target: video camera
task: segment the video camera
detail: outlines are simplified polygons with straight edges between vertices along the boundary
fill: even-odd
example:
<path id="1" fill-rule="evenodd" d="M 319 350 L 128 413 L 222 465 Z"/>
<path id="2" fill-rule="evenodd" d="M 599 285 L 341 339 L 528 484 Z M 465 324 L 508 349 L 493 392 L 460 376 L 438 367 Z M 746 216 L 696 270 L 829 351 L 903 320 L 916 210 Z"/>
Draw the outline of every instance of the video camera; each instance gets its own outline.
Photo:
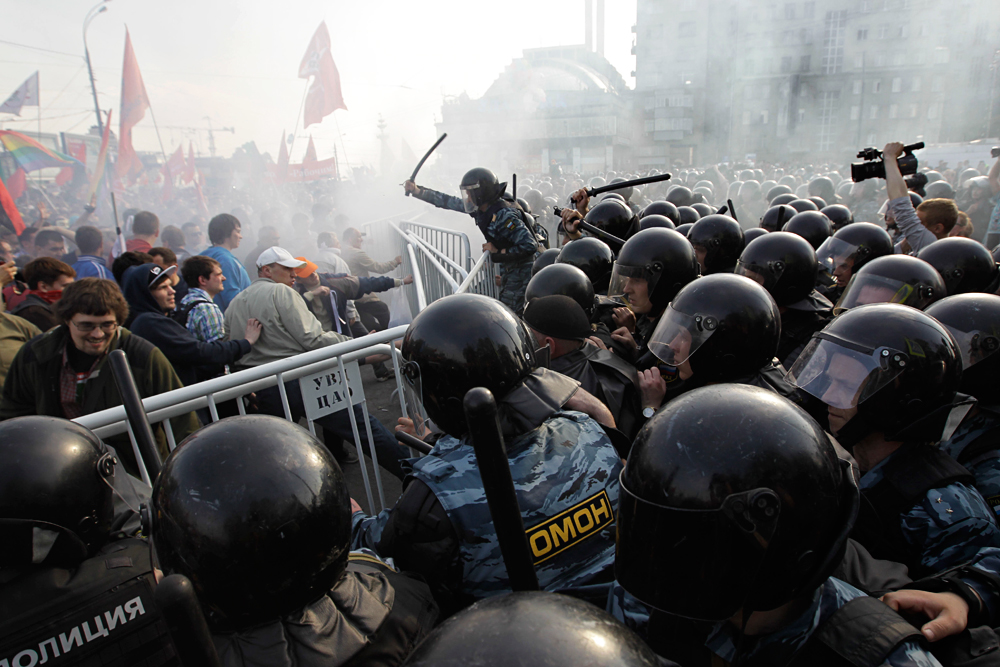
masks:
<path id="1" fill-rule="evenodd" d="M 874 178 L 880 178 L 884 179 L 886 175 L 882 152 L 872 146 L 858 152 L 857 157 L 866 161 L 864 162 L 851 164 L 852 179 L 855 183 Z M 903 153 L 897 160 L 901 174 L 905 176 L 917 173 L 918 161 L 912 153 L 917 150 L 924 148 L 925 144 L 922 141 L 914 144 L 903 146 Z"/>
<path id="2" fill-rule="evenodd" d="M 992 147 L 991 152 L 991 157 L 996 158 L 1000 157 L 1000 146 L 995 146 L 997 147 Z"/>

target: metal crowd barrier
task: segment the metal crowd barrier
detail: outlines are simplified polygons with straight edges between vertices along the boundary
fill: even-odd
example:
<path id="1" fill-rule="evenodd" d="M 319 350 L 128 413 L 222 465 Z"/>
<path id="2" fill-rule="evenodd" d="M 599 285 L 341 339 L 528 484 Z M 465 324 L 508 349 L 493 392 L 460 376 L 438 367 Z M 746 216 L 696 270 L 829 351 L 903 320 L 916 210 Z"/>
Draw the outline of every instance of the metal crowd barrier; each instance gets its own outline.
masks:
<path id="1" fill-rule="evenodd" d="M 162 424 L 171 452 L 177 444 L 169 419 L 207 406 L 213 422 L 219 420 L 216 405 L 235 398 L 241 415 L 246 413 L 241 397 L 268 387 L 278 386 L 286 419 L 293 420 L 283 382 L 302 378 L 323 379 L 325 395 L 319 397 L 320 406 L 324 401 L 328 411 L 316 418 L 344 409 L 348 412 L 369 505 L 375 512 L 374 496 L 360 442 L 360 425 L 352 407 L 360 406 L 364 421 L 380 510 L 386 506 L 367 404 L 357 365 L 358 360 L 373 354 L 388 354 L 392 356 L 401 411 L 406 414 L 399 355 L 392 342 L 403 337 L 407 327 L 400 326 L 384 331 L 216 378 L 144 399 L 143 404 L 151 424 Z M 128 432 L 143 481 L 152 484 L 148 472 L 127 420 L 124 406 L 120 406 L 80 417 L 73 420 L 94 431 L 101 438 Z M 315 423 L 307 416 L 308 429 L 316 436 Z M 303 390 L 303 400 L 307 401 L 307 392 Z"/>
<path id="2" fill-rule="evenodd" d="M 411 233 L 446 256 L 455 264 L 459 266 L 466 272 L 470 270 L 473 259 L 469 237 L 465 233 L 420 223 L 411 220 L 400 223 L 403 230 Z"/>
<path id="3" fill-rule="evenodd" d="M 471 293 L 482 294 L 499 300 L 500 289 L 495 280 L 499 275 L 496 265 L 491 261 L 489 252 L 484 252 L 477 261 L 470 271 L 467 277 L 454 293 Z"/>

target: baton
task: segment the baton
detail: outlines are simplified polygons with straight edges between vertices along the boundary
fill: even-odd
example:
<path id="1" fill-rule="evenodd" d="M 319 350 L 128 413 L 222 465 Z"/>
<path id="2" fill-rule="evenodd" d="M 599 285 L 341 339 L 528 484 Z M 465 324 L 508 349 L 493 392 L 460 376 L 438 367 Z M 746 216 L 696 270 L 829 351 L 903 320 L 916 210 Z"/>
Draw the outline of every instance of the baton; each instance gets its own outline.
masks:
<path id="1" fill-rule="evenodd" d="M 735 208 L 731 199 L 727 199 L 727 203 L 731 217 L 738 222 L 738 217 L 737 219 Z"/>
<path id="2" fill-rule="evenodd" d="M 625 241 L 581 219 L 578 223 L 578 226 L 582 229 L 616 244 L 620 247 L 624 245 Z M 556 216 L 561 217 L 562 211 L 565 209 L 558 207 L 554 207 L 554 212 Z M 561 222 L 560 223 L 560 228 L 565 232 Z"/>
<path id="3" fill-rule="evenodd" d="M 776 227 L 776 231 L 781 231 L 783 226 L 785 214 L 785 210 L 783 206 L 780 206 L 777 214 Z"/>
<path id="4" fill-rule="evenodd" d="M 427 159 L 442 142 L 447 137 L 447 133 L 443 133 L 428 151 L 424 155 L 421 159 L 412 173 L 409 180 L 414 181 L 419 171 Z M 407 192 L 405 194 L 408 198 L 411 194 Z"/>
<path id="5" fill-rule="evenodd" d="M 149 475 L 149 485 L 153 483 L 160 472 L 161 462 L 153 434 L 125 352 L 121 350 L 113 350 L 108 357 L 112 373 L 126 411 L 127 418 L 143 461 Z"/>
<path id="6" fill-rule="evenodd" d="M 466 393 L 463 403 L 470 434 L 488 505 L 512 590 L 517 591 L 540 590 L 529 545 L 515 491 L 499 422 L 497 407 L 492 393 L 486 388 L 476 387 Z"/>
<path id="7" fill-rule="evenodd" d="M 433 448 L 425 442 L 401 430 L 394 431 L 394 435 L 398 442 L 419 452 L 424 455 L 429 454 Z"/>
<path id="8" fill-rule="evenodd" d="M 185 667 L 217 667 L 221 664 L 204 616 L 199 604 L 191 582 L 185 575 L 174 574 L 166 576 L 157 586 L 153 596 L 167 626 L 168 631 L 181 663 Z"/>
<path id="9" fill-rule="evenodd" d="M 726 213 L 728 209 L 728 205 L 724 205 L 720 208 L 719 208 L 716 214 L 724 214 Z"/>
<path id="10" fill-rule="evenodd" d="M 588 197 L 593 197 L 601 193 L 622 189 L 626 187 L 665 181 L 671 179 L 671 173 L 656 175 L 610 184 L 596 188 L 586 190 Z"/>

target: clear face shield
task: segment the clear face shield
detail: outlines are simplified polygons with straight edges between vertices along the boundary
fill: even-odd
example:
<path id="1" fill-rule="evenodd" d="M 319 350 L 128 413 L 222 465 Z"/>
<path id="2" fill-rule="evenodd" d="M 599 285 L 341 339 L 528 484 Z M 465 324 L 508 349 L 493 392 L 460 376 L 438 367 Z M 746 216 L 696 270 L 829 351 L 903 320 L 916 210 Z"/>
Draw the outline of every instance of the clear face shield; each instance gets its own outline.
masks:
<path id="1" fill-rule="evenodd" d="M 718 328 L 719 324 L 718 320 L 712 316 L 690 315 L 675 310 L 669 305 L 659 321 L 648 343 L 649 350 L 667 365 L 676 367 L 688 360 Z"/>
<path id="2" fill-rule="evenodd" d="M 834 309 L 836 315 L 857 306 L 878 303 L 893 303 L 907 305 L 922 310 L 933 301 L 934 291 L 932 287 L 921 284 L 913 285 L 889 278 L 870 274 L 855 274 L 851 278 L 845 290 Z"/>
<path id="3" fill-rule="evenodd" d="M 427 424 L 427 418 L 422 399 L 422 384 L 419 364 L 415 362 L 408 361 L 402 363 L 401 368 L 404 405 L 406 410 L 406 416 L 413 421 L 415 436 L 422 439 L 430 430 Z"/>
<path id="4" fill-rule="evenodd" d="M 909 361 L 908 354 L 883 347 L 873 349 L 821 334 L 811 340 L 785 377 L 789 382 L 819 399 L 829 406 L 840 409 L 852 409 L 895 380 L 905 369 Z"/>
<path id="5" fill-rule="evenodd" d="M 644 267 L 623 265 L 617 262 L 613 266 L 612 274 L 608 290 L 608 297 L 621 297 L 633 311 L 639 314 L 644 314 L 650 312 L 652 305 L 649 298 L 656 286 L 663 268 L 659 263 Z"/>
<path id="6" fill-rule="evenodd" d="M 851 260 L 850 265 L 852 268 L 857 256 L 858 246 L 846 242 L 840 239 L 833 237 L 829 237 L 824 241 L 816 252 L 818 262 L 832 275 L 838 266 L 845 263 L 847 260 Z"/>
<path id="7" fill-rule="evenodd" d="M 744 276 L 753 280 L 769 291 L 778 283 L 784 271 L 785 265 L 781 260 L 768 262 L 763 265 L 753 262 L 746 262 L 742 259 L 740 259 L 735 270 L 735 274 Z"/>
<path id="8" fill-rule="evenodd" d="M 479 183 L 461 187 L 462 196 L 465 212 L 470 214 L 475 212 L 478 208 L 477 200 L 480 187 Z"/>
<path id="9" fill-rule="evenodd" d="M 997 352 L 1000 347 L 1000 338 L 994 333 L 978 331 L 966 332 L 958 330 L 952 327 L 947 327 L 955 339 L 962 357 L 963 369 L 967 369 Z"/>

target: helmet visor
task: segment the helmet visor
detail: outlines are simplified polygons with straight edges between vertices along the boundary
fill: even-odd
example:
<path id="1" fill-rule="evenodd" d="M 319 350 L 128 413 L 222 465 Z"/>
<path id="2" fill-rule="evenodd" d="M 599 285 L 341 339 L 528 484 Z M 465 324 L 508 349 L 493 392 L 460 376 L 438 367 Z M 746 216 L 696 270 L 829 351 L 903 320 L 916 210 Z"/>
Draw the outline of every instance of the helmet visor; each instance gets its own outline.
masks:
<path id="1" fill-rule="evenodd" d="M 786 375 L 786 380 L 832 407 L 840 409 L 849 409 L 857 406 L 886 386 L 902 373 L 908 362 L 907 354 L 886 348 L 870 349 L 821 333 L 812 339 Z"/>
<path id="2" fill-rule="evenodd" d="M 675 310 L 669 305 L 658 323 L 648 343 L 649 350 L 665 364 L 676 367 L 688 360 L 718 328 L 720 322 L 714 317 L 697 314 L 691 315 Z"/>
<path id="3" fill-rule="evenodd" d="M 834 309 L 834 315 L 838 314 L 857 306 L 876 303 L 893 303 L 911 306 L 921 310 L 933 301 L 933 288 L 921 284 L 913 285 L 890 278 L 875 275 L 855 274 L 851 278 L 844 292 Z"/>
<path id="4" fill-rule="evenodd" d="M 615 262 L 608 290 L 608 297 L 620 297 L 632 305 L 643 305 L 639 303 L 633 303 L 632 299 L 636 301 L 648 300 L 654 289 L 662 271 L 660 265 L 642 267 L 625 265 Z"/>
<path id="5" fill-rule="evenodd" d="M 785 266 L 783 261 L 772 261 L 765 264 L 761 264 L 754 262 L 746 262 L 742 259 L 740 259 L 735 270 L 735 274 L 745 276 L 753 280 L 769 291 L 776 285 L 783 273 Z"/>
<path id="6" fill-rule="evenodd" d="M 840 239 L 833 237 L 828 237 L 821 245 L 817 251 L 817 261 L 832 274 L 837 267 L 849 260 L 853 260 L 850 268 L 853 268 L 853 262 L 857 261 L 856 254 L 858 250 L 858 246 L 849 243 Z"/>
<path id="7" fill-rule="evenodd" d="M 419 365 L 415 362 L 409 361 L 401 364 L 403 395 L 404 408 L 406 412 L 405 416 L 413 421 L 415 437 L 421 438 L 428 432 L 427 417 L 422 398 L 422 383 Z"/>
<path id="8" fill-rule="evenodd" d="M 993 334 L 980 331 L 964 332 L 951 327 L 947 327 L 955 339 L 962 356 L 963 370 L 967 369 L 994 354 L 1000 347 L 1000 338 Z"/>
<path id="9" fill-rule="evenodd" d="M 461 187 L 462 196 L 465 212 L 470 214 L 476 211 L 479 205 L 479 201 L 482 197 L 480 191 L 483 188 L 478 184 L 473 184 L 473 185 Z"/>

